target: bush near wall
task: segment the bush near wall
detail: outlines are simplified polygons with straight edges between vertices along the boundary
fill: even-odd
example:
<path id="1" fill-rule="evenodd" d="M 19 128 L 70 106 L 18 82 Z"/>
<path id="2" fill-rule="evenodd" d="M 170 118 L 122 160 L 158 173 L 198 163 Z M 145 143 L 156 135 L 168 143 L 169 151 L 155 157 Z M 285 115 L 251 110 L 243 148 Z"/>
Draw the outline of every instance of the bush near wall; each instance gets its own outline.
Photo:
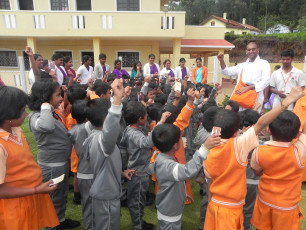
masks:
<path id="1" fill-rule="evenodd" d="M 236 35 L 231 33 L 225 34 L 225 39 L 235 45 L 235 49 L 229 51 L 230 62 L 240 62 L 245 60 L 245 48 L 247 44 L 251 41 L 256 41 L 260 50 L 260 56 L 264 59 L 270 62 L 279 62 L 280 56 L 281 51 L 289 48 L 294 50 L 295 54 L 295 61 L 299 62 L 303 62 L 306 51 L 306 32 L 301 32 L 297 33 L 277 34 L 266 35 L 268 34 L 251 35 L 253 34 L 241 35 Z"/>

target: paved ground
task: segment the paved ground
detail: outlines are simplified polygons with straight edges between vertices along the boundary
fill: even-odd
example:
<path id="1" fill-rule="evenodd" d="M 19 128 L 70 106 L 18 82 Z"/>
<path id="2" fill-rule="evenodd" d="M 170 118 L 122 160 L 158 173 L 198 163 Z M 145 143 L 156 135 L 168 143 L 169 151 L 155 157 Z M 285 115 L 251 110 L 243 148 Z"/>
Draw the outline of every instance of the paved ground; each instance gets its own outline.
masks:
<path id="1" fill-rule="evenodd" d="M 225 95 L 231 96 L 229 95 L 231 95 L 233 90 L 235 86 L 235 85 L 232 84 L 232 80 L 227 79 L 223 79 L 222 83 L 222 87 L 220 91 L 219 89 L 219 93 L 217 97 L 217 103 L 220 104 L 221 104 L 224 99 Z"/>

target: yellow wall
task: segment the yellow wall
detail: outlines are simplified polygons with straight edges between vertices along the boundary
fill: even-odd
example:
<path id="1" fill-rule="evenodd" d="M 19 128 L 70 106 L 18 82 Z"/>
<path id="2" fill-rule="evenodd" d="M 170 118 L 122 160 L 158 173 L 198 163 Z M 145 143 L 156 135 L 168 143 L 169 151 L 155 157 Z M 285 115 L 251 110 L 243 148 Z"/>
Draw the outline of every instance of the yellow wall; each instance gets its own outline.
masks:
<path id="1" fill-rule="evenodd" d="M 196 39 L 194 38 L 203 39 L 224 39 L 225 27 L 214 27 L 196 26 L 185 26 L 185 34 L 184 39 Z"/>
<path id="2" fill-rule="evenodd" d="M 238 35 L 243 33 L 244 32 L 248 33 L 246 34 L 250 33 L 250 30 L 246 29 L 240 29 L 230 28 L 226 28 L 225 32 L 227 33 L 231 33 L 233 30 L 235 35 L 236 33 Z"/>
<path id="3" fill-rule="evenodd" d="M 36 11 L 49 11 L 51 9 L 50 5 L 50 1 L 46 0 L 34 0 L 35 7 L 34 5 L 35 12 Z M 71 3 L 71 0 L 70 1 Z"/>
<path id="4" fill-rule="evenodd" d="M 17 12 L 0 12 L 4 15 L 15 15 L 16 17 L 17 28 L 13 29 L 7 29 L 4 24 L 4 20 L 0 20 L 0 37 L 3 36 L 7 37 L 11 36 L 22 37 L 26 36 L 41 37 L 90 37 L 125 37 L 160 38 L 183 37 L 185 33 L 185 13 L 173 12 L 167 13 L 167 16 L 173 16 L 175 25 L 173 30 L 166 29 L 166 30 L 161 29 L 161 18 L 166 14 L 162 13 L 128 12 L 108 12 L 104 13 L 96 12 L 68 12 L 70 11 L 54 12 L 19 11 Z M 74 15 L 83 16 L 85 17 L 85 29 L 74 29 L 72 25 L 72 18 Z M 34 15 L 45 15 L 45 29 L 34 29 Z M 107 29 L 102 28 L 102 16 L 112 16 L 112 29 L 107 28 Z"/>

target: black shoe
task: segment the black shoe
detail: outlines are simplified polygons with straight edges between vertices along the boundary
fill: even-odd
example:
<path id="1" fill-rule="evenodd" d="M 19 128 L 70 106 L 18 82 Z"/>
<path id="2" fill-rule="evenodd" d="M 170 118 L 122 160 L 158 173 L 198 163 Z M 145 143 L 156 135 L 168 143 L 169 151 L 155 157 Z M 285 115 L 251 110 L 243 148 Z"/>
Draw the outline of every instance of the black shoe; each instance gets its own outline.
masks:
<path id="1" fill-rule="evenodd" d="M 142 230 L 154 230 L 154 225 L 150 223 L 145 223 L 147 222 L 143 221 L 143 225 Z"/>
<path id="2" fill-rule="evenodd" d="M 52 230 L 63 230 L 59 225 L 57 226 L 50 229 Z"/>
<path id="3" fill-rule="evenodd" d="M 204 194 L 203 189 L 200 189 L 200 195 L 203 196 Z"/>
<path id="4" fill-rule="evenodd" d="M 79 226 L 80 226 L 80 222 L 78 221 L 73 220 L 69 219 L 64 219 L 66 220 L 62 222 L 61 221 L 59 226 L 61 230 L 62 229 L 70 229 L 75 228 Z"/>
<path id="5" fill-rule="evenodd" d="M 81 199 L 78 199 L 74 198 L 73 201 L 74 204 L 77 205 L 81 205 Z"/>

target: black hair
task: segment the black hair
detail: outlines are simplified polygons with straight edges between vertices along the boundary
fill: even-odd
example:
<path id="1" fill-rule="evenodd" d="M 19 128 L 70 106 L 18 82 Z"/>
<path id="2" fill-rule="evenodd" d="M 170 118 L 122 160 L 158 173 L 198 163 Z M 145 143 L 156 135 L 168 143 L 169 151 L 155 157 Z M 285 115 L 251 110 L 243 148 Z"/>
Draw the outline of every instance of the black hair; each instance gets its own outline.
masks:
<path id="1" fill-rule="evenodd" d="M 130 101 L 127 105 L 124 112 L 124 118 L 127 124 L 134 124 L 138 122 L 139 118 L 144 118 L 146 113 L 146 109 L 144 105 L 140 102 L 136 101 Z"/>
<path id="2" fill-rule="evenodd" d="M 45 59 L 43 61 L 43 67 L 47 66 L 48 65 L 48 61 L 49 60 Z"/>
<path id="3" fill-rule="evenodd" d="M 41 105 L 46 102 L 49 103 L 52 97 L 52 95 L 55 91 L 56 89 L 60 87 L 58 83 L 59 82 L 53 82 L 52 80 L 48 79 L 41 79 L 39 80 L 34 82 L 33 87 L 32 85 L 31 93 L 29 99 L 29 109 L 33 111 L 40 111 L 41 109 Z"/>
<path id="4" fill-rule="evenodd" d="M 203 113 L 201 121 L 204 128 L 209 132 L 211 132 L 213 127 L 214 121 L 214 119 L 216 115 L 221 109 L 217 106 L 211 106 Z"/>
<path id="5" fill-rule="evenodd" d="M 226 139 L 232 138 L 234 134 L 239 130 L 240 124 L 240 119 L 237 113 L 231 110 L 221 110 L 215 115 L 213 126 L 220 127 L 221 129 L 221 138 Z"/>
<path id="6" fill-rule="evenodd" d="M 230 100 L 228 100 L 225 104 L 226 107 L 228 105 L 233 109 L 231 110 L 237 113 L 239 110 L 239 105 L 236 101 Z"/>
<path id="7" fill-rule="evenodd" d="M 217 106 L 217 104 L 215 100 L 210 98 L 209 99 L 205 105 L 201 108 L 201 112 L 204 113 L 205 113 L 205 111 L 209 109 L 209 108 L 213 106 Z"/>
<path id="8" fill-rule="evenodd" d="M 86 107 L 85 114 L 87 118 L 91 123 L 92 125 L 96 127 L 100 127 L 103 126 L 104 121 L 108 113 L 108 109 L 110 108 L 111 104 L 110 100 L 105 98 L 96 98 L 98 99 L 91 100 L 87 102 Z"/>
<path id="9" fill-rule="evenodd" d="M 276 70 L 280 69 L 281 67 L 281 65 L 277 65 L 273 68 Z"/>
<path id="10" fill-rule="evenodd" d="M 154 144 L 160 151 L 165 153 L 170 151 L 175 144 L 179 142 L 180 136 L 180 129 L 176 126 L 172 124 L 161 124 L 157 126 L 156 126 L 153 131 L 152 134 L 152 139 Z"/>
<path id="11" fill-rule="evenodd" d="M 87 101 L 83 100 L 77 100 L 72 104 L 71 109 L 71 114 L 72 116 L 77 122 L 79 124 L 83 123 L 86 119 L 86 113 L 85 115 Z"/>
<path id="12" fill-rule="evenodd" d="M 63 59 L 63 63 L 67 63 L 71 60 L 73 59 L 69 56 L 65 56 Z"/>
<path id="13" fill-rule="evenodd" d="M 64 57 L 63 56 L 61 53 L 54 53 L 51 59 L 53 61 L 57 60 Z"/>
<path id="14" fill-rule="evenodd" d="M 173 123 L 176 119 L 179 114 L 179 111 L 177 107 L 171 104 L 167 105 L 166 105 L 162 111 L 163 112 L 167 112 L 167 111 L 171 113 L 171 115 L 166 119 L 165 123 L 173 124 Z"/>
<path id="15" fill-rule="evenodd" d="M 137 62 L 135 62 L 133 66 L 133 69 L 131 70 L 137 71 L 137 64 L 141 64 L 141 62 L 139 61 Z"/>
<path id="16" fill-rule="evenodd" d="M 152 54 L 149 54 L 148 58 L 153 57 L 155 58 L 155 55 L 151 53 Z"/>
<path id="17" fill-rule="evenodd" d="M 165 94 L 157 94 L 154 99 L 154 102 L 159 103 L 163 105 L 165 105 L 166 101 L 167 103 L 168 96 Z"/>
<path id="18" fill-rule="evenodd" d="M 281 52 L 281 57 L 289 57 L 293 58 L 294 56 L 294 51 L 291 49 L 286 49 Z"/>
<path id="19" fill-rule="evenodd" d="M 102 53 L 99 54 L 99 59 L 105 58 L 106 60 L 106 54 Z"/>
<path id="20" fill-rule="evenodd" d="M 45 79 L 52 80 L 52 76 L 51 75 L 50 76 L 48 72 L 40 70 L 40 75 L 41 79 Z"/>
<path id="21" fill-rule="evenodd" d="M 110 73 L 107 78 L 107 82 L 113 81 L 116 79 L 117 75 L 114 73 Z"/>
<path id="22" fill-rule="evenodd" d="M 247 46 L 251 44 L 251 43 L 255 44 L 258 49 L 258 45 L 256 41 L 254 40 L 250 40 L 247 44 Z"/>
<path id="23" fill-rule="evenodd" d="M 114 65 L 115 65 L 120 62 L 121 63 L 123 62 L 119 59 L 116 59 L 114 63 Z"/>
<path id="24" fill-rule="evenodd" d="M 83 86 L 79 84 L 72 84 L 72 85 L 68 87 L 68 95 L 67 93 L 68 101 L 71 103 L 69 104 L 73 104 L 75 100 L 84 100 L 86 97 L 87 93 Z"/>
<path id="25" fill-rule="evenodd" d="M 171 60 L 169 59 L 165 59 L 163 63 L 164 65 L 168 62 L 172 63 L 171 62 Z"/>
<path id="26" fill-rule="evenodd" d="M 202 63 L 202 61 L 201 57 L 197 57 L 196 60 L 196 61 L 200 60 Z"/>
<path id="27" fill-rule="evenodd" d="M 292 139 L 296 138 L 297 135 L 299 131 L 300 125 L 301 124 L 299 119 L 297 115 L 290 111 L 286 110 L 280 114 L 271 124 L 270 122 L 269 128 L 274 141 L 288 142 L 292 141 Z"/>
<path id="28" fill-rule="evenodd" d="M 240 118 L 240 129 L 244 129 L 242 128 L 247 127 L 254 125 L 257 122 L 260 117 L 260 115 L 259 113 L 255 111 L 250 109 L 245 109 L 247 110 L 240 111 L 238 114 Z"/>
<path id="29" fill-rule="evenodd" d="M 83 64 L 90 59 L 92 58 L 88 55 L 84 55 L 82 58 L 82 64 Z"/>
<path id="30" fill-rule="evenodd" d="M 97 80 L 97 82 L 96 80 L 93 86 L 93 92 L 94 90 L 97 96 L 98 94 L 99 98 L 101 94 L 102 94 L 106 95 L 108 90 L 112 89 L 111 88 L 111 86 L 107 83 L 102 82 L 101 80 Z"/>
<path id="31" fill-rule="evenodd" d="M 37 54 L 37 53 L 33 55 L 34 60 L 37 60 L 38 57 L 42 57 L 42 55 L 41 54 Z"/>
<path id="32" fill-rule="evenodd" d="M 15 87 L 7 86 L 0 86 L 0 126 L 7 120 L 17 119 L 21 117 L 22 113 L 22 109 L 27 105 L 29 100 L 28 95 L 21 90 Z"/>
<path id="33" fill-rule="evenodd" d="M 181 58 L 180 57 L 179 62 L 186 62 L 185 58 Z"/>
<path id="34" fill-rule="evenodd" d="M 149 106 L 148 107 L 148 117 L 152 120 L 156 121 L 157 123 L 160 120 L 162 113 L 161 113 L 163 104 L 157 103 L 156 102 L 154 103 Z"/>

